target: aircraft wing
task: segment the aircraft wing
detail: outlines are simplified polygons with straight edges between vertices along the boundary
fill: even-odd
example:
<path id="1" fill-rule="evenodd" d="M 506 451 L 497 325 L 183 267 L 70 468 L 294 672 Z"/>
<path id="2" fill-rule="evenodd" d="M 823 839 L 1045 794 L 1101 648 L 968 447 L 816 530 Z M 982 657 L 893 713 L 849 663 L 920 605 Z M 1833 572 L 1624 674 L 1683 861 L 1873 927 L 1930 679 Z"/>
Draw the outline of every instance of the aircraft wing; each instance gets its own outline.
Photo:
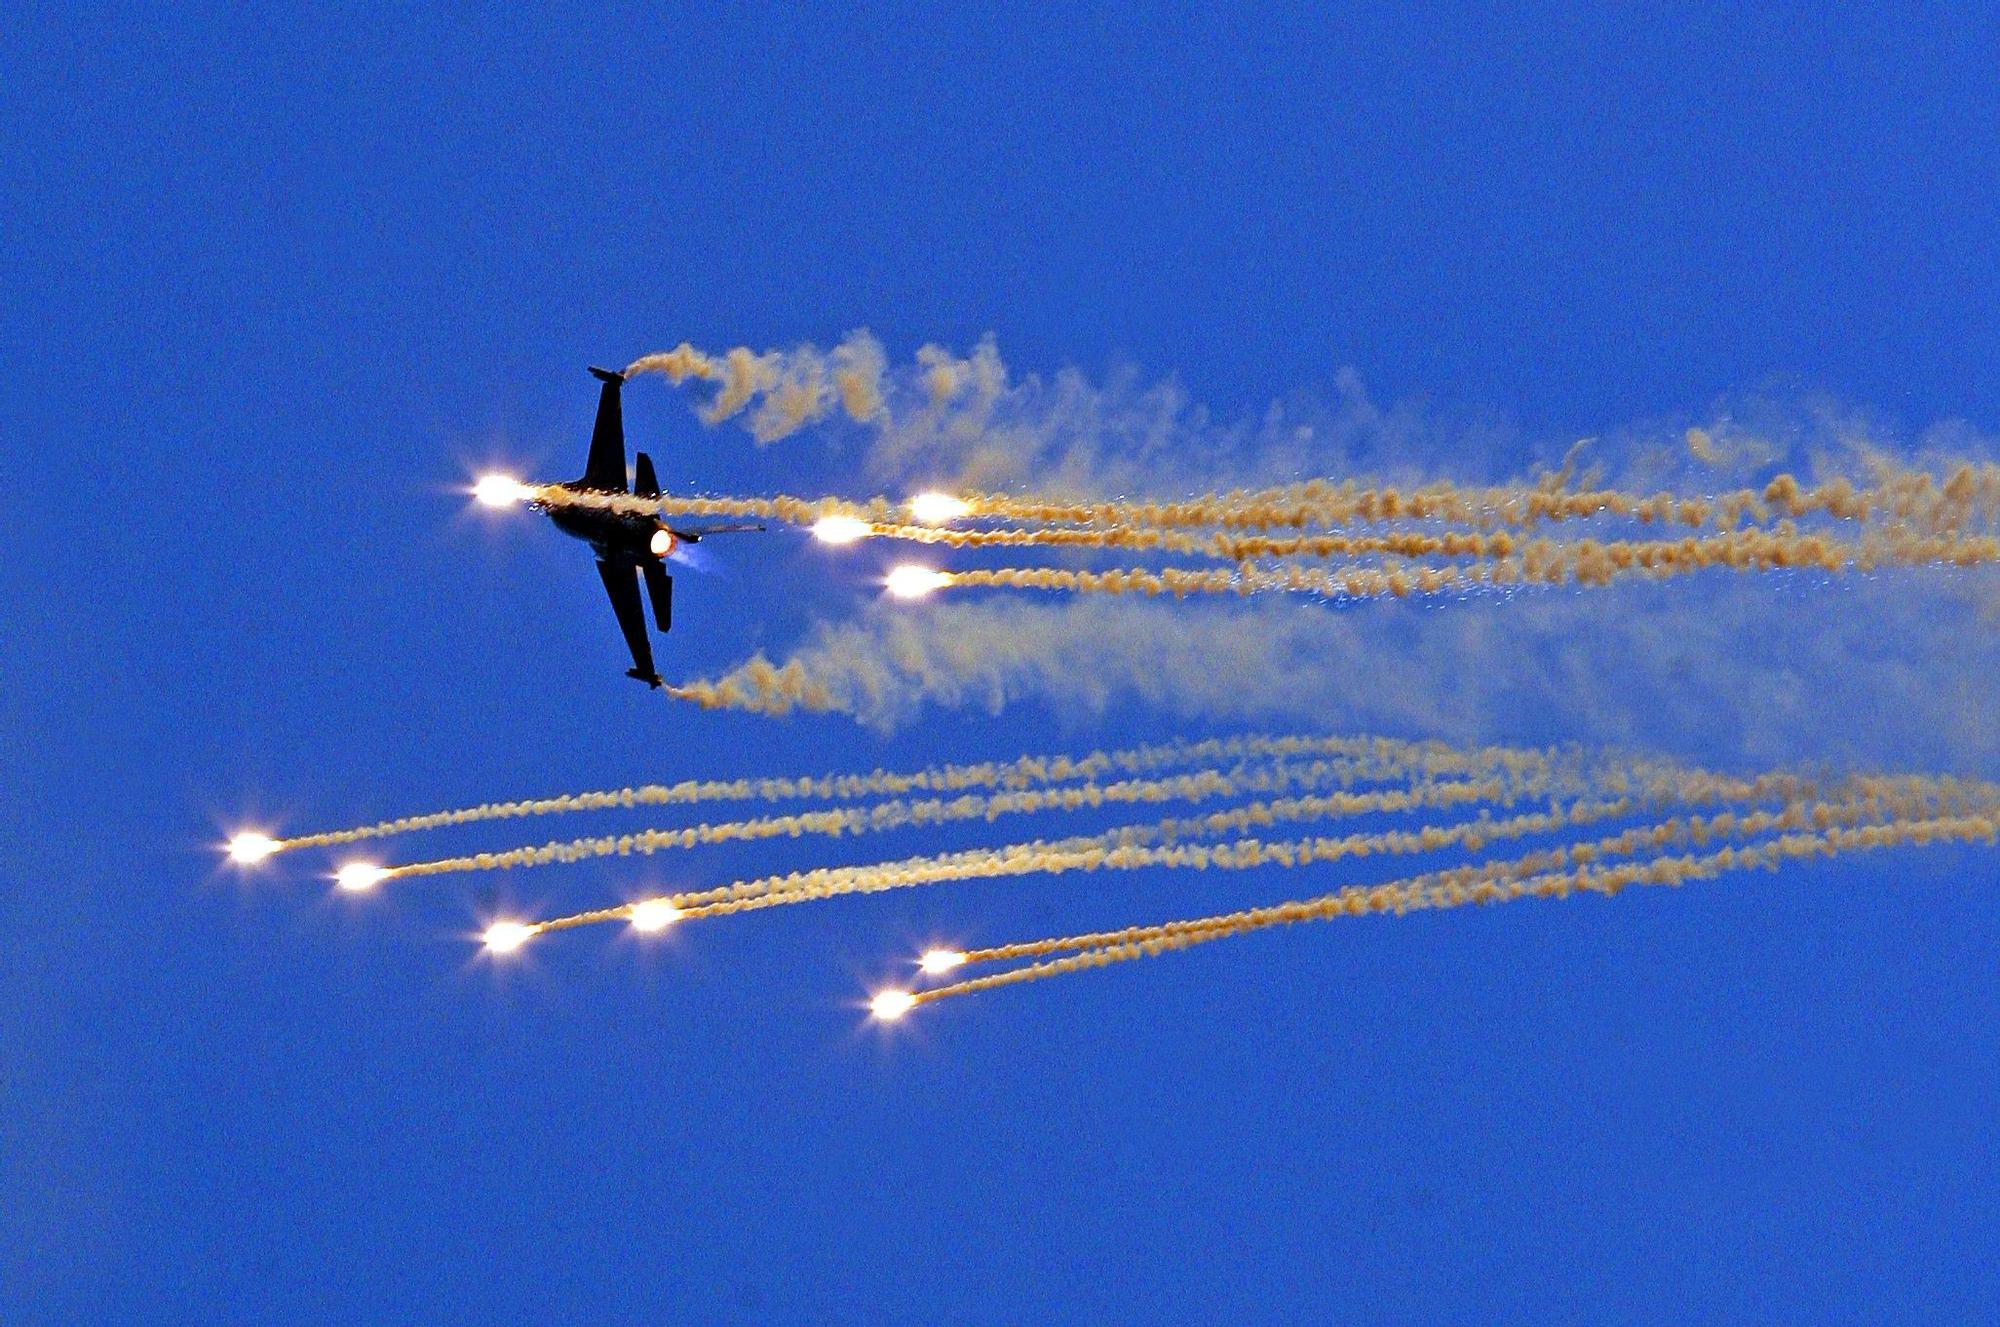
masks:
<path id="1" fill-rule="evenodd" d="M 621 397 L 623 377 L 612 371 L 593 368 L 592 373 L 600 378 L 602 385 L 599 405 L 587 459 L 586 472 L 578 483 L 583 488 L 612 492 L 627 492 L 627 480 Z"/>
<path id="2" fill-rule="evenodd" d="M 597 565 L 635 665 L 630 675 L 656 686 L 660 682 L 654 663 L 640 596 L 637 570 L 631 563 L 616 563 L 600 559 Z"/>

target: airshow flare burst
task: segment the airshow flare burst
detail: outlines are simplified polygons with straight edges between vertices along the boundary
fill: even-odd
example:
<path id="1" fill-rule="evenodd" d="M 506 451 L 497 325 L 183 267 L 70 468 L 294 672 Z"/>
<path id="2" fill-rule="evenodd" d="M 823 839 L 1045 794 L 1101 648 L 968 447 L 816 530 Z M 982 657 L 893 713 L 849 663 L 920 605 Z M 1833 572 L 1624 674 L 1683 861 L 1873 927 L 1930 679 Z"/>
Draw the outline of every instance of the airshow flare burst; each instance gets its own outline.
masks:
<path id="1" fill-rule="evenodd" d="M 759 444 L 774 444 L 814 424 L 859 431 L 871 469 L 900 468 L 934 476 L 899 495 L 688 496 L 556 486 L 530 488 L 538 505 L 662 522 L 761 521 L 806 530 L 830 553 L 883 542 L 930 547 L 931 556 L 889 564 L 878 581 L 884 596 L 922 614 L 928 601 L 1022 596 L 1180 601 L 1299 597 L 1333 605 L 1400 599 L 1502 598 L 1683 580 L 1772 576 L 1816 581 L 1977 574 L 2000 562 L 2000 464 L 1936 451 L 1916 464 L 1859 444 L 1840 462 L 1816 458 L 1817 478 L 1784 471 L 1702 492 L 1610 484 L 1574 462 L 1513 483 L 1470 484 L 1442 477 L 1394 485 L 1331 477 L 1212 489 L 1169 498 L 1044 496 L 981 486 L 978 477 L 1018 468 L 1031 491 L 1037 465 L 1068 489 L 1094 481 L 1171 483 L 1169 475 L 1108 462 L 1098 441 L 1063 437 L 1113 411 L 1069 382 L 1039 417 L 1027 413 L 1032 384 L 1012 381 L 988 344 L 964 358 L 927 346 L 912 369 L 894 371 L 874 338 L 858 332 L 832 350 L 706 352 L 687 344 L 631 362 L 624 378 L 654 374 L 710 390 L 696 412 L 707 426 L 740 421 Z M 990 659 L 973 649 L 929 650 L 917 675 L 890 619 L 875 614 L 868 630 L 774 660 L 760 654 L 718 675 L 662 685 L 666 695 L 698 705 L 779 716 L 800 711 L 847 713 L 871 723 L 885 692 L 935 699 L 985 685 Z M 1685 430 L 1683 458 L 1716 475 L 1737 443 L 1702 429 Z M 1054 670 L 1018 656 L 1012 668 L 1031 685 L 1050 685 Z M 1098 645 L 1138 649 L 1098 622 Z M 649 654 L 634 674 L 652 678 Z"/>
<path id="2" fill-rule="evenodd" d="M 912 369 L 893 370 L 875 339 L 859 332 L 831 350 L 705 352 L 687 344 L 606 371 L 585 477 L 553 484 L 487 474 L 470 491 L 482 506 L 534 509 L 593 545 L 639 679 L 695 706 L 772 715 L 842 712 L 870 722 L 896 687 L 933 699 L 1001 692 L 999 649 L 1018 672 L 1108 686 L 1090 649 L 1110 645 L 1118 627 L 1098 618 L 1077 649 L 1022 631 L 961 638 L 930 651 L 894 625 L 952 612 L 933 600 L 1044 595 L 1079 617 L 1091 599 L 1154 599 L 1177 627 L 1176 659 L 1226 675 L 1272 648 L 1253 636 L 1204 652 L 1199 600 L 1265 599 L 1324 616 L 1349 603 L 1482 597 L 1503 615 L 1518 601 L 1584 593 L 1614 618 L 1634 585 L 1765 577 L 1803 582 L 1804 607 L 1832 582 L 1914 586 L 1987 575 L 2000 558 L 2000 465 L 1935 451 L 1918 464 L 1859 447 L 1839 466 L 1696 490 L 1608 482 L 1572 463 L 1513 483 L 1315 479 L 1191 485 L 1174 498 L 1138 497 L 1156 464 L 1115 465 L 1091 442 L 1063 435 L 1073 421 L 1108 413 L 1069 383 L 1035 416 L 1036 384 L 1012 381 L 988 342 L 967 357 L 925 346 Z M 561 932 L 615 923 L 648 937 L 742 914 L 857 895 L 1038 877 L 1069 879 L 1087 910 L 1125 895 L 1089 883 L 1123 873 L 1205 881 L 1208 894 L 1293 871 L 1316 883 L 1293 898 L 1138 924 L 1111 915 L 1091 931 L 994 944 L 937 943 L 911 958 L 908 979 L 872 993 L 870 1014 L 891 1023 L 939 1001 L 1178 951 L 1279 926 L 1687 883 L 1838 857 L 2000 839 L 2000 785 L 1960 777 L 1809 767 L 1724 772 L 1614 749 L 1458 745 L 1312 732 L 1264 733 L 919 768 L 657 783 L 495 801 L 285 836 L 246 827 L 224 849 L 245 870 L 302 850 L 368 849 L 327 863 L 336 888 L 357 900 L 443 877 L 786 842 L 813 843 L 816 864 L 662 892 L 633 886 L 599 906 L 555 915 L 489 918 L 478 940 L 500 962 Z M 655 670 L 640 588 L 664 633 L 672 599 L 666 560 L 705 535 L 772 525 L 806 531 L 827 558 L 861 557 L 882 542 L 921 552 L 882 567 L 866 611 L 883 631 L 827 636 L 779 663 L 760 654 L 718 676 L 667 685 Z M 703 424 L 739 423 L 763 446 L 817 425 L 860 432 L 868 444 L 864 473 L 900 472 L 909 484 L 870 495 L 669 495 L 643 452 L 627 474 L 621 388 L 646 374 L 701 387 Z M 416 833 L 590 813 L 653 813 L 667 824 L 389 859 L 375 844 Z M 1687 429 L 1682 460 L 1720 467 L 1732 448 L 1707 430 Z M 944 834 L 987 835 L 987 841 L 940 851 Z M 1127 643 L 1147 672 L 1167 673 L 1137 640 Z"/>
<path id="3" fill-rule="evenodd" d="M 517 801 L 275 841 L 290 849 L 531 815 L 753 799 L 835 801 L 829 808 L 742 821 L 710 822 L 381 866 L 350 863 L 337 874 L 342 890 L 365 894 L 384 881 L 618 857 L 727 841 L 925 831 L 946 823 L 990 824 L 1017 814 L 1057 827 L 1082 814 L 1118 816 L 1109 829 L 784 872 L 540 919 L 495 918 L 478 937 L 487 953 L 503 960 L 548 935 L 617 922 L 644 936 L 698 921 L 887 890 L 1028 877 L 1300 871 L 1337 873 L 1335 889 L 1303 898 L 1192 918 L 982 947 L 932 947 L 914 960 L 918 986 L 878 990 L 869 1008 L 887 1022 L 940 1000 L 1149 957 L 1281 925 L 1587 892 L 1610 896 L 1633 884 L 1670 885 L 1851 853 L 2000 840 L 2000 785 L 1953 777 L 1772 771 L 1743 777 L 1640 756 L 1559 748 L 1466 747 L 1357 737 L 1259 735 L 908 771 L 652 786 L 673 796 L 640 797 L 638 788 Z M 1264 830 L 1366 817 L 1372 827 L 1346 834 L 1269 838 Z M 1354 880 L 1380 859 L 1446 859 L 1423 872 L 1374 881 Z M 1497 844 L 1540 840 L 1543 845 L 1509 857 L 1484 855 Z M 974 790 L 912 801 L 910 789 Z M 1136 819 L 1131 812 L 1153 807 L 1177 813 Z"/>

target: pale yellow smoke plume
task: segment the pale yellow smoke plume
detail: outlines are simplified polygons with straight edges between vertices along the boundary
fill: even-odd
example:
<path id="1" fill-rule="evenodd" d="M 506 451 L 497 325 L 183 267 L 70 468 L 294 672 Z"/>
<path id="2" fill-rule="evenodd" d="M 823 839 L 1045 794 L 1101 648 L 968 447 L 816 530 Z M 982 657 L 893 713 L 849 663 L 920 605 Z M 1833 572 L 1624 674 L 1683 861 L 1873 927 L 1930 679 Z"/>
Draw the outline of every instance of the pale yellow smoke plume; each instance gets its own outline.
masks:
<path id="1" fill-rule="evenodd" d="M 1138 774 L 1225 761 L 1287 760 L 1308 757 L 1337 757 L 1355 764 L 1360 777 L 1381 778 L 1487 769 L 1546 770 L 1558 759 L 1576 759 L 1572 754 L 1518 748 L 1488 747 L 1462 751 L 1440 742 L 1416 743 L 1387 738 L 1296 734 L 1252 734 L 1197 741 L 1175 741 L 1075 754 L 1025 755 L 1011 761 L 945 765 L 903 772 L 877 769 L 866 773 L 728 780 L 688 780 L 669 785 L 653 784 L 481 804 L 276 840 L 279 850 L 340 844 L 474 822 L 593 811 L 726 802 L 816 800 L 848 801 L 880 796 L 958 792 L 983 788 L 1016 789 L 1100 778 L 1110 772 Z"/>
<path id="2" fill-rule="evenodd" d="M 1170 567 L 1093 570 L 1011 567 L 944 572 L 940 587 L 988 587 L 1173 597 L 1277 591 L 1357 598 L 1430 594 L 1476 586 L 1525 584 L 1605 586 L 1624 578 L 1665 579 L 1722 567 L 1740 572 L 1806 568 L 1832 574 L 1924 565 L 1967 568 L 2000 562 L 2000 538 L 1922 535 L 1896 530 L 1873 531 L 1855 542 L 1781 529 L 1740 531 L 1677 540 L 1527 541 L 1512 556 L 1459 566 L 1353 566 L 1324 569 L 1292 563 L 1212 569 Z"/>
<path id="3" fill-rule="evenodd" d="M 970 529 L 903 524 L 870 524 L 866 533 L 873 537 L 958 548 L 1029 547 L 1101 549 L 1206 555 L 1233 562 L 1270 558 L 1390 555 L 1407 557 L 1496 558 L 1512 554 L 1519 541 L 1509 532 L 1392 532 L 1374 535 L 1239 535 L 1220 532 L 1200 534 L 1150 527 L 1054 527 Z"/>
<path id="4" fill-rule="evenodd" d="M 1017 521 L 1051 529 L 932 531 L 894 519 L 900 503 L 884 494 L 861 500 L 826 497 L 643 497 L 529 485 L 529 497 L 541 505 L 592 507 L 636 514 L 761 519 L 806 527 L 827 516 L 843 516 L 867 523 L 879 534 L 962 546 L 1038 544 L 1196 552 L 1225 557 L 1328 556 L 1365 551 L 1329 534 L 1332 528 L 1390 522 L 1469 527 L 1473 532 L 1607 518 L 1694 529 L 1710 524 L 1727 529 L 1814 517 L 1894 527 L 1916 534 L 1951 535 L 1991 528 L 2000 510 L 2000 465 L 1961 463 L 1942 481 L 1927 472 L 1903 470 L 1883 473 L 1880 485 L 1864 490 L 1841 478 L 1809 489 L 1783 474 L 1757 493 L 1742 491 L 1715 498 L 1556 491 L 1527 487 L 1468 490 L 1441 482 L 1410 493 L 1317 481 L 1265 493 L 1216 495 L 1174 503 L 1106 502 L 1079 504 L 988 494 L 963 495 L 973 519 Z M 767 400 L 768 419 L 780 422 L 818 409 L 837 396 L 871 409 L 866 395 L 837 387 L 822 375 Z M 1425 547 L 1421 541 L 1448 537 L 1433 530 L 1385 535 L 1405 542 L 1381 551 L 1467 556 L 1481 550 L 1503 556 L 1512 543 L 1467 544 L 1462 530 L 1454 543 Z M 731 380 L 746 380 L 764 372 L 746 361 Z M 1251 539 L 1247 531 L 1294 531 Z"/>
<path id="5" fill-rule="evenodd" d="M 1012 761 L 940 766 L 912 771 L 728 780 L 692 780 L 483 804 L 276 840 L 276 850 L 335 845 L 466 823 L 605 810 L 727 802 L 808 800 L 851 801 L 874 797 L 989 789 L 1015 791 L 1075 782 L 1087 783 L 1074 796 L 1086 800 L 1149 800 L 1136 783 L 1112 793 L 1094 783 L 1108 773 L 1144 774 L 1219 761 L 1237 761 L 1236 769 L 1199 772 L 1183 778 L 1222 780 L 1253 791 L 1269 791 L 1287 777 L 1343 783 L 1498 772 L 1516 780 L 1533 777 L 1545 781 L 1559 764 L 1575 765 L 1577 754 L 1498 746 L 1461 750 L 1438 742 L 1419 743 L 1372 737 L 1254 734 L 1237 737 L 1163 743 L 1077 754 L 1027 755 Z M 1295 774 L 1285 762 L 1317 757 L 1316 766 Z M 1257 770 L 1257 762 L 1278 762 Z"/>
<path id="6" fill-rule="evenodd" d="M 1545 833 L 1629 815 L 1640 805 L 1634 797 L 1578 802 L 1520 816 L 1276 843 L 1248 838 L 1217 844 L 1189 841 L 1287 821 L 1353 813 L 1354 809 L 1399 809 L 1464 800 L 1463 791 L 1447 787 L 1401 793 L 1289 799 L 1064 840 L 1031 842 L 863 865 L 792 872 L 664 899 L 686 918 L 722 915 L 846 895 L 972 879 L 1152 868 L 1243 870 L 1266 866 L 1302 867 L 1382 854 L 1405 854 L 1459 848 L 1475 852 L 1494 841 Z M 1904 780 L 1863 780 L 1850 785 L 1845 801 L 1789 802 L 1782 809 L 1688 817 L 1630 830 L 1595 843 L 1560 847 L 1532 859 L 1558 864 L 1716 838 L 1741 837 L 1981 808 L 1988 815 L 1996 798 L 1963 785 Z M 630 905 L 584 912 L 537 924 L 540 930 L 560 930 L 627 917 Z M 1701 774 L 1710 795 L 1755 788 Z"/>
<path id="7" fill-rule="evenodd" d="M 415 862 L 387 869 L 384 879 L 574 863 L 595 858 L 640 855 L 717 843 L 811 836 L 840 837 L 1044 813 L 1069 813 L 1106 807 L 1191 803 L 1296 787 L 1309 788 L 1353 778 L 1355 771 L 1328 761 L 1235 775 L 1213 770 L 1166 779 L 1135 780 L 942 799 L 893 799 L 871 805 L 566 840 L 539 845 Z M 1500 779 L 1428 784 L 1414 790 L 1337 794 L 1257 803 L 1197 820 L 1163 822 L 1160 832 L 1182 837 L 1257 824 L 1480 802 L 1506 803 L 1534 794 Z"/>
<path id="8" fill-rule="evenodd" d="M 1393 521 L 1436 522 L 1482 528 L 1505 526 L 1524 528 L 1554 522 L 1611 518 L 1691 528 L 1814 516 L 1857 522 L 1890 520 L 1938 531 L 1959 530 L 2000 517 L 2000 465 L 1957 461 L 1944 479 L 1925 471 L 1880 464 L 1872 487 L 1859 488 L 1843 477 L 1809 488 L 1787 473 L 1758 489 L 1742 489 L 1715 496 L 1568 489 L 1558 484 L 1470 487 L 1440 480 L 1409 490 L 1364 487 L 1351 482 L 1314 480 L 1272 489 L 1211 494 L 1174 502 L 1058 502 L 997 494 L 966 494 L 975 515 L 1062 525 L 1302 530 Z"/>
<path id="9" fill-rule="evenodd" d="M 1067 957 L 1028 965 L 915 993 L 915 1003 L 925 1003 L 1160 954 L 1275 926 L 1340 917 L 1500 902 L 1526 897 L 1565 897 L 1580 890 L 1613 895 L 1632 885 L 1677 885 L 1753 868 L 1775 869 L 1784 862 L 1896 847 L 1975 842 L 1991 846 L 2000 840 L 2000 818 L 1989 813 L 1829 828 L 1813 833 L 1792 832 L 1764 843 L 1606 866 L 1587 864 L 1572 851 L 1570 869 L 1523 868 L 1521 863 L 1546 861 L 1546 855 L 1439 872 L 1382 885 L 1352 887 L 1317 898 L 1182 922 L 967 953 L 967 962 L 1076 950 Z"/>
<path id="10" fill-rule="evenodd" d="M 1531 482 L 1479 486 L 1439 480 L 1401 489 L 1321 479 L 1267 488 L 1212 493 L 1172 502 L 1072 502 L 994 493 L 979 495 L 974 506 L 984 515 L 1063 524 L 1298 529 L 1381 521 L 1433 521 L 1489 527 L 1605 517 L 1695 527 L 1819 515 L 1835 520 L 1915 520 L 1934 530 L 1959 529 L 2000 514 L 2000 467 L 1980 462 L 1941 462 L 1939 475 L 1904 467 L 1878 453 L 1866 455 L 1866 487 L 1842 477 L 1809 488 L 1787 474 L 1763 486 L 1709 495 L 1575 487 L 1571 464 Z M 699 413 L 710 424 L 745 416 L 756 439 L 769 442 L 836 415 L 881 426 L 874 460 L 891 468 L 923 459 L 901 453 L 924 443 L 898 434 L 889 417 L 887 359 L 879 342 L 861 330 L 827 353 L 811 346 L 760 352 L 741 347 L 714 355 L 687 344 L 633 361 L 628 374 L 659 373 L 677 384 L 700 381 L 717 389 Z M 995 413 L 1017 391 L 990 342 L 963 358 L 937 345 L 920 349 L 908 388 L 925 428 L 942 431 L 954 451 L 982 454 L 1006 447 L 1010 429 L 1024 428 L 1052 453 L 1040 456 L 1042 478 L 1089 485 L 1091 469 L 1117 466 L 1085 437 L 1066 438 L 1063 411 L 1030 425 Z M 1097 413 L 1086 403 L 1102 400 L 1064 374 L 1058 398 L 1071 406 L 1085 433 Z M 1682 437 L 1688 454 L 1712 465 L 1728 459 L 1714 433 L 1694 427 Z"/>
<path id="11" fill-rule="evenodd" d="M 828 418 L 837 409 L 856 422 L 869 422 L 883 415 L 884 405 L 882 381 L 887 364 L 880 345 L 866 331 L 856 331 L 828 354 L 810 346 L 784 351 L 755 352 L 741 346 L 713 356 L 684 343 L 670 351 L 643 356 L 626 367 L 627 376 L 659 373 L 677 385 L 691 380 L 717 384 L 717 393 L 699 412 L 704 423 L 714 425 L 750 411 L 749 428 L 760 444 L 775 441 Z"/>

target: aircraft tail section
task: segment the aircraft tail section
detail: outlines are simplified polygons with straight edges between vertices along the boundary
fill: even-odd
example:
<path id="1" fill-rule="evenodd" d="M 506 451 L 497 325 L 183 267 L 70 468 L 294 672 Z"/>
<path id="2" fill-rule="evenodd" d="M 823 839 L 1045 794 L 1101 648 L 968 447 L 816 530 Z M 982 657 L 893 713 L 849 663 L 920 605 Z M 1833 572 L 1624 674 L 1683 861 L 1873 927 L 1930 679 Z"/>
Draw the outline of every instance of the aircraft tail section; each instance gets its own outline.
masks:
<path id="1" fill-rule="evenodd" d="M 635 469 L 636 474 L 633 492 L 638 496 L 647 497 L 658 497 L 661 491 L 653 464 L 648 454 L 641 452 L 636 455 Z"/>
<path id="2" fill-rule="evenodd" d="M 624 493 L 627 489 L 621 395 L 623 375 L 592 366 L 591 371 L 603 384 L 585 474 L 577 483 L 578 487 L 599 491 Z"/>

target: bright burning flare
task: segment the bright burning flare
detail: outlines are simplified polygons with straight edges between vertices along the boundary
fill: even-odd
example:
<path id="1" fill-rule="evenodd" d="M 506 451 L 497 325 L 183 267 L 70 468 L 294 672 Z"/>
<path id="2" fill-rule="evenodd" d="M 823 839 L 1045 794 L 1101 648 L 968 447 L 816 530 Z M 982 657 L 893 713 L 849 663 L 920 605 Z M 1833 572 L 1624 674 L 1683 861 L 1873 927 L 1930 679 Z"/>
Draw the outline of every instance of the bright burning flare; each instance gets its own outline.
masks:
<path id="1" fill-rule="evenodd" d="M 934 975 L 950 971 L 964 964 L 967 957 L 963 951 L 932 949 L 923 954 L 918 963 L 924 973 Z"/>
<path id="2" fill-rule="evenodd" d="M 835 545 L 844 545 L 853 543 L 868 536 L 873 530 L 868 522 L 852 516 L 832 515 L 817 520 L 810 528 L 813 536 L 822 542 Z"/>
<path id="3" fill-rule="evenodd" d="M 885 585 L 889 593 L 899 598 L 909 599 L 920 598 L 950 584 L 952 579 L 949 573 L 918 565 L 906 564 L 894 568 L 886 578 Z"/>
<path id="4" fill-rule="evenodd" d="M 248 865 L 260 862 L 277 852 L 284 846 L 281 842 L 260 832 L 247 831 L 236 835 L 227 844 L 227 853 L 230 859 L 240 864 Z"/>
<path id="5" fill-rule="evenodd" d="M 919 494 L 910 499 L 908 504 L 911 515 L 918 523 L 930 525 L 942 525 L 966 516 L 971 510 L 970 504 L 964 500 L 945 493 L 932 491 Z"/>
<path id="6" fill-rule="evenodd" d="M 662 930 L 680 919 L 683 915 L 680 909 L 666 900 L 656 899 L 638 902 L 629 907 L 629 920 L 634 930 L 644 933 L 654 933 Z"/>
<path id="7" fill-rule="evenodd" d="M 652 535 L 649 546 L 652 553 L 656 556 L 665 557 L 672 552 L 676 544 L 676 538 L 670 530 L 660 529 Z"/>
<path id="8" fill-rule="evenodd" d="M 531 925 L 510 921 L 499 921 L 491 924 L 483 934 L 482 939 L 486 949 L 497 954 L 505 954 L 517 951 L 537 933 L 537 928 Z"/>
<path id="9" fill-rule="evenodd" d="M 488 474 L 480 478 L 474 486 L 472 492 L 476 501 L 482 505 L 491 508 L 506 508 L 524 500 L 532 494 L 530 488 L 512 477 L 501 474 Z"/>
<path id="10" fill-rule="evenodd" d="M 878 992 L 871 998 L 869 1006 L 871 1014 L 876 1018 L 885 1022 L 898 1021 L 917 1004 L 916 996 L 906 991 L 890 989 Z"/>
<path id="11" fill-rule="evenodd" d="M 335 877 L 338 888 L 350 892 L 365 892 L 389 877 L 392 873 L 389 869 L 376 864 L 364 862 L 352 862 L 341 867 Z"/>

